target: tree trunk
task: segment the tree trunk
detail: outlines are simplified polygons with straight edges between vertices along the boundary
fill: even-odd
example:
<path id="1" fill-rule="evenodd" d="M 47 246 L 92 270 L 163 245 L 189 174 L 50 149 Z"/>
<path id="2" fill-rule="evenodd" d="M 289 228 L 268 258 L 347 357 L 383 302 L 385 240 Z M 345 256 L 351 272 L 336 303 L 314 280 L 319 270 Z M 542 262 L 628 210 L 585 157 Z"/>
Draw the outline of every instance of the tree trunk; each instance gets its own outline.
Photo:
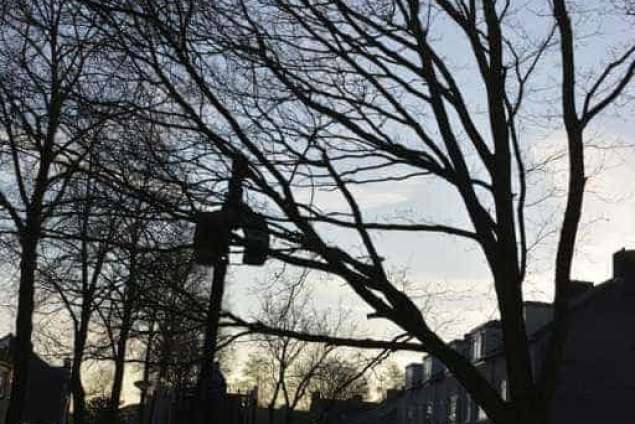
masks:
<path id="1" fill-rule="evenodd" d="M 567 201 L 558 243 L 555 267 L 554 317 L 552 327 L 552 334 L 541 378 L 542 412 L 542 423 L 549 423 L 549 412 L 558 381 L 558 373 L 562 360 L 564 345 L 568 334 L 567 323 L 571 268 L 575 249 L 576 238 L 581 217 L 586 181 L 585 174 L 583 124 L 576 109 L 576 80 L 573 31 L 566 4 L 563 0 L 553 0 L 553 12 L 560 34 L 560 48 L 562 63 L 562 96 L 563 118 L 567 134 L 567 140 L 569 167 L 569 175 Z"/>
<path id="2" fill-rule="evenodd" d="M 32 317 L 34 306 L 34 286 L 37 263 L 37 244 L 40 233 L 39 225 L 27 226 L 22 241 L 22 250 L 20 266 L 20 283 L 18 301 L 18 310 L 16 324 L 16 337 L 12 352 L 13 360 L 13 369 L 14 375 L 11 387 L 11 396 L 7 413 L 7 424 L 21 424 L 25 407 L 27 391 L 29 364 L 33 349 L 31 339 L 33 326 Z"/>
<path id="3" fill-rule="evenodd" d="M 123 296 L 123 311 L 115 356 L 115 367 L 110 400 L 110 409 L 111 419 L 113 423 L 118 422 L 119 408 L 124 376 L 127 343 L 133 323 L 133 317 L 137 293 L 137 252 L 135 247 L 130 252 L 128 281 Z M 138 234 L 135 238 L 135 246 L 138 239 Z"/>
<path id="4" fill-rule="evenodd" d="M 151 349 L 155 333 L 154 329 L 155 325 L 154 316 L 150 321 L 148 338 L 143 367 L 143 381 L 144 385 L 141 389 L 139 405 L 138 418 L 139 424 L 144 424 L 147 415 L 146 411 L 147 395 L 147 385 L 150 379 L 150 375 Z"/>
<path id="5" fill-rule="evenodd" d="M 223 257 L 214 267 L 212 289 L 207 314 L 206 330 L 202 357 L 201 362 L 201 371 L 199 377 L 197 392 L 198 408 L 198 423 L 203 424 L 212 423 L 216 424 L 214 417 L 215 411 L 213 411 L 211 395 L 212 391 L 211 383 L 214 370 L 214 361 L 216 350 L 216 345 L 218 334 L 218 324 L 221 311 L 228 257 Z"/>
<path id="6" fill-rule="evenodd" d="M 510 396 L 514 410 L 511 418 L 517 423 L 535 423 L 537 397 L 535 387 L 528 339 L 523 314 L 523 308 L 522 293 L 520 289 L 520 283 L 515 284 L 514 277 L 503 278 L 501 285 L 505 286 L 498 295 L 499 307 L 501 315 L 501 322 L 504 340 L 503 347 L 505 353 L 507 374 L 510 387 Z"/>
<path id="7" fill-rule="evenodd" d="M 125 362 L 127 343 L 131 327 L 132 307 L 129 306 L 124 309 L 124 315 L 122 319 L 121 328 L 117 342 L 117 346 L 115 358 L 115 368 L 110 400 L 111 417 L 113 423 L 118 421 L 119 404 L 121 400 L 121 396 L 125 367 Z"/>
<path id="8" fill-rule="evenodd" d="M 71 372 L 71 387 L 73 399 L 73 424 L 83 424 L 85 421 L 86 411 L 85 392 L 81 378 L 81 369 L 88 331 L 88 326 L 90 318 L 90 304 L 93 301 L 89 298 L 84 301 L 80 317 L 79 328 L 75 335 L 74 345 L 73 360 Z"/>

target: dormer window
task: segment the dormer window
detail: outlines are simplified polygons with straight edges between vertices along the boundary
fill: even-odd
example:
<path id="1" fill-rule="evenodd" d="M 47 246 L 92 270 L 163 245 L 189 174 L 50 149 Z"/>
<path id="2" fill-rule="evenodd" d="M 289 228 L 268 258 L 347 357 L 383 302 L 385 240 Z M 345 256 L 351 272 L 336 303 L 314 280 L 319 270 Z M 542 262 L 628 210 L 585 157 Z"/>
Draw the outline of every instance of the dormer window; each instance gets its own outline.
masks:
<path id="1" fill-rule="evenodd" d="M 0 367 L 0 399 L 4 399 L 6 396 L 7 392 L 7 388 L 6 388 L 8 381 L 8 373 Z"/>
<path id="2" fill-rule="evenodd" d="M 506 379 L 502 379 L 500 383 L 500 391 L 501 397 L 503 400 L 504 401 L 508 401 L 509 395 L 508 383 Z"/>
<path id="3" fill-rule="evenodd" d="M 424 381 L 432 377 L 432 357 L 428 356 L 424 359 L 423 364 Z"/>
<path id="4" fill-rule="evenodd" d="M 483 351 L 483 336 L 482 332 L 478 332 L 473 335 L 472 344 L 472 356 L 473 360 L 477 360 L 481 359 Z"/>

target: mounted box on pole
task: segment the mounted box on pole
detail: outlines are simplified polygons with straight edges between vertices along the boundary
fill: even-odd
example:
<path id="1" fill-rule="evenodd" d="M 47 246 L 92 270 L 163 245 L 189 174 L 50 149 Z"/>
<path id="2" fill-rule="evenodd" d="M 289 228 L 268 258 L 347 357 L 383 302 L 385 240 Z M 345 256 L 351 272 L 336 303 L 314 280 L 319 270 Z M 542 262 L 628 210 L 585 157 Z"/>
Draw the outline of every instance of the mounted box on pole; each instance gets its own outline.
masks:
<path id="1" fill-rule="evenodd" d="M 217 420 L 221 406 L 213 400 L 213 392 L 214 360 L 217 348 L 216 344 L 227 269 L 229 262 L 230 246 L 232 242 L 232 231 L 243 228 L 245 249 L 242 263 L 253 265 L 264 265 L 269 247 L 269 233 L 265 219 L 252 211 L 242 200 L 242 182 L 249 170 L 245 159 L 239 158 L 234 161 L 226 199 L 221 210 L 198 212 L 193 245 L 195 262 L 201 265 L 214 267 L 212 284 L 205 325 L 205 335 L 200 364 L 200 370 L 197 386 L 197 396 L 195 414 L 195 424 L 220 424 Z"/>

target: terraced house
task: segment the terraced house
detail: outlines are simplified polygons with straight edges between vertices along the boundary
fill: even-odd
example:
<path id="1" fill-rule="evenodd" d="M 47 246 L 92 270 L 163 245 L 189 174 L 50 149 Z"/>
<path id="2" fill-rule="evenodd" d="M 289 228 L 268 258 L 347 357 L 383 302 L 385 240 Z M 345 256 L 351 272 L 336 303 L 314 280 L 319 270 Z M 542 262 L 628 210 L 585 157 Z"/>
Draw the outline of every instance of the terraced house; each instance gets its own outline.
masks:
<path id="1" fill-rule="evenodd" d="M 431 356 L 425 356 L 422 363 L 410 364 L 406 369 L 406 378 L 404 390 L 400 397 L 402 415 L 400 423 L 445 423 L 449 424 L 487 422 L 487 416 L 471 399 L 469 395 L 437 359 Z M 475 328 L 462 339 L 453 341 L 452 346 L 465 356 L 469 357 L 494 386 L 499 388 L 502 397 L 506 400 L 508 393 L 508 386 L 502 349 L 502 330 L 498 321 L 489 321 Z M 525 313 L 528 330 L 532 341 L 532 353 L 535 370 L 539 367 L 540 350 L 544 344 L 540 342 L 541 331 L 550 322 L 552 310 L 549 304 L 537 302 L 525 302 Z M 577 282 L 576 285 L 580 290 L 592 287 L 590 283 Z"/>
<path id="2" fill-rule="evenodd" d="M 575 281 L 572 287 L 569 336 L 566 342 L 564 356 L 551 413 L 551 422 L 559 424 L 590 424 L 603 423 L 622 424 L 635 423 L 635 409 L 631 405 L 635 390 L 635 335 L 635 250 L 621 250 L 613 255 L 613 275 L 610 280 L 594 286 L 591 282 Z M 392 395 L 380 406 L 359 419 L 359 423 L 430 424 L 464 424 L 489 423 L 488 417 L 471 399 L 466 391 L 435 357 L 425 356 L 421 363 L 413 363 L 406 367 L 404 390 Z M 502 330 L 498 321 L 489 321 L 473 329 L 461 339 L 451 342 L 455 349 L 470 359 L 500 392 L 503 399 L 508 397 L 508 385 L 505 362 L 502 353 Z M 525 302 L 524 312 L 531 344 L 532 365 L 535 375 L 539 375 L 549 334 L 552 311 L 550 304 L 537 302 Z"/>

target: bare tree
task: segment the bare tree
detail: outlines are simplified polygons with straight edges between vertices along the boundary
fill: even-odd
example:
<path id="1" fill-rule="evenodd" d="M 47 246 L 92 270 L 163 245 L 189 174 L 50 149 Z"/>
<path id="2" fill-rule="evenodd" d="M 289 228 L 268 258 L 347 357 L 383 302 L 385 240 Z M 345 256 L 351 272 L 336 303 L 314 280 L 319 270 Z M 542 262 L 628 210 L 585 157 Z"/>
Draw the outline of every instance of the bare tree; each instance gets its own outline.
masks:
<path id="1" fill-rule="evenodd" d="M 24 405 L 27 377 L 27 366 L 32 350 L 31 338 L 34 291 L 40 241 L 58 205 L 65 195 L 68 181 L 89 151 L 92 139 L 99 133 L 104 117 L 85 101 L 99 91 L 97 80 L 104 82 L 95 73 L 90 81 L 87 76 L 98 60 L 89 60 L 99 44 L 91 22 L 83 20 L 77 4 L 53 0 L 28 2 L 7 2 L 3 4 L 1 20 L 0 95 L 0 122 L 1 164 L 8 177 L 0 192 L 0 206 L 4 215 L 3 222 L 4 230 L 13 233 L 19 246 L 19 284 L 16 329 L 15 374 L 12 384 L 8 422 L 20 422 Z"/>
<path id="2" fill-rule="evenodd" d="M 162 188 L 150 190 L 146 176 L 143 145 L 145 139 L 157 136 L 153 131 L 140 131 L 135 126 L 134 115 L 109 121 L 108 136 L 99 138 L 77 172 L 68 182 L 67 194 L 51 219 L 56 224 L 46 229 L 45 236 L 47 255 L 40 258 L 44 291 L 52 290 L 70 316 L 73 326 L 73 366 L 71 374 L 74 420 L 80 424 L 85 418 L 85 395 L 82 384 L 81 371 L 85 356 L 94 360 L 108 359 L 114 363 L 111 399 L 116 406 L 111 409 L 111 417 L 117 414 L 124 376 L 126 363 L 137 358 L 130 358 L 130 340 L 146 336 L 140 333 L 141 318 L 147 316 L 149 322 L 153 322 L 153 312 L 145 310 L 145 289 L 160 292 L 165 284 L 151 284 L 166 279 L 156 271 L 165 255 L 183 250 L 183 225 L 177 230 L 173 229 L 169 217 L 160 215 L 147 201 L 162 192 Z M 98 327 L 95 311 L 101 319 L 102 341 L 105 345 L 93 344 L 89 339 L 91 329 Z M 133 185 L 121 187 L 118 182 L 130 179 L 135 180 Z M 135 197 L 136 190 L 144 189 L 144 198 Z M 111 353 L 104 354 L 104 348 Z"/>
<path id="3" fill-rule="evenodd" d="M 245 335 L 244 331 L 237 334 L 228 332 L 224 329 L 218 329 L 217 351 L 214 358 L 205 355 L 204 346 L 210 287 L 209 275 L 206 269 L 195 264 L 192 257 L 192 250 L 188 244 L 191 237 L 184 225 L 173 223 L 162 228 L 163 239 L 171 239 L 170 248 L 153 252 L 151 264 L 144 269 L 152 285 L 142 292 L 139 300 L 140 310 L 135 331 L 136 344 L 141 343 L 145 350 L 143 369 L 144 381 L 155 383 L 159 392 L 166 390 L 174 394 L 178 402 L 188 399 L 192 399 L 200 379 L 202 362 L 211 360 L 214 367 L 219 365 L 224 371 L 232 367 L 232 344 L 235 339 Z M 149 406 L 151 411 L 151 404 L 140 402 L 143 409 Z"/>
<path id="4" fill-rule="evenodd" d="M 323 344 L 311 343 L 286 336 L 266 335 L 255 335 L 254 342 L 256 350 L 251 356 L 243 374 L 258 386 L 259 397 L 264 400 L 269 411 L 269 422 L 274 422 L 275 409 L 282 406 L 284 410 L 284 421 L 289 422 L 292 412 L 301 406 L 306 406 L 313 386 L 323 365 L 335 354 L 336 347 Z M 258 288 L 262 294 L 261 311 L 257 316 L 257 320 L 268 326 L 275 326 L 289 330 L 335 336 L 346 331 L 341 311 L 319 313 L 311 302 L 312 298 L 310 290 L 305 284 L 309 272 L 305 272 L 291 282 L 288 275 L 280 274 L 274 275 L 272 279 L 266 283 L 268 288 Z"/>
<path id="5" fill-rule="evenodd" d="M 402 368 L 395 361 L 387 361 L 376 373 L 376 378 L 377 383 L 376 388 L 380 396 L 382 396 L 389 390 L 399 390 L 403 388 L 405 380 L 405 374 Z"/>
<path id="6" fill-rule="evenodd" d="M 180 134 L 199 134 L 211 165 L 221 157 L 248 161 L 247 190 L 263 204 L 259 211 L 268 218 L 278 247 L 270 255 L 289 264 L 324 271 L 345 281 L 371 310 L 369 317 L 389 320 L 405 332 L 393 341 L 331 337 L 251 322 L 233 316 L 233 321 L 254 331 L 340 345 L 426 351 L 442 361 L 495 423 L 534 423 L 544 421 L 564 336 L 571 269 L 586 180 L 584 162 L 584 129 L 628 89 L 633 75 L 635 47 L 630 44 L 608 62 L 581 95 L 576 84 L 575 40 L 565 0 L 544 3 L 549 10 L 534 33 L 517 34 L 517 24 L 531 12 L 527 8 L 515 10 L 509 1 L 328 1 L 317 3 L 305 0 L 199 2 L 167 0 L 156 2 L 107 2 L 93 5 L 104 21 L 102 28 L 114 39 L 142 79 L 172 101 Z M 434 331 L 414 301 L 391 280 L 376 234 L 382 232 L 414 232 L 455 237 L 478 246 L 491 272 L 504 338 L 503 347 L 510 387 L 510 399 L 505 401 L 478 370 Z M 533 373 L 523 313 L 523 287 L 528 265 L 531 230 L 527 217 L 528 177 L 524 154 L 530 141 L 521 124 L 534 76 L 542 69 L 554 46 L 560 48 L 561 83 L 554 94 L 563 101 L 558 124 L 566 131 L 569 178 L 555 262 L 555 341 L 542 382 Z M 463 212 L 462 224 L 435 221 L 376 220 L 368 216 L 356 189 L 392 181 L 421 182 L 425 179 L 450 188 L 457 197 L 451 208 Z M 461 66 L 455 64 L 456 54 L 435 36 L 451 30 L 461 37 Z M 320 202 L 320 189 L 333 190 L 344 206 L 328 209 Z M 350 244 L 333 242 L 329 236 L 334 230 L 356 240 L 354 254 Z M 199 156 L 199 182 L 217 173 Z M 165 141 L 172 144 L 172 153 L 183 159 L 185 147 L 177 137 Z M 154 122 L 174 130 L 176 125 L 157 115 Z"/>
<path id="7" fill-rule="evenodd" d="M 149 322 L 154 324 L 154 338 L 147 346 L 149 354 L 146 366 L 157 382 L 170 388 L 176 393 L 184 395 L 191 392 L 197 380 L 204 329 L 203 325 L 206 308 L 206 297 L 208 286 L 205 273 L 197 272 L 192 262 L 191 251 L 187 250 L 168 252 L 158 256 L 152 268 L 154 287 L 143 295 L 142 300 Z"/>
<path id="8" fill-rule="evenodd" d="M 118 416 L 129 345 L 135 334 L 134 330 L 143 308 L 142 296 L 144 291 L 151 289 L 153 281 L 151 277 L 150 270 L 154 263 L 154 252 L 148 249 L 154 247 L 151 234 L 153 230 L 152 211 L 147 209 L 141 202 L 137 202 L 131 209 L 135 212 L 118 227 L 117 238 L 125 243 L 113 252 L 113 261 L 104 274 L 103 278 L 107 280 L 111 290 L 109 300 L 102 303 L 100 310 L 104 327 L 107 333 L 114 367 L 113 382 L 110 395 L 111 419 L 116 420 Z"/>
<path id="9" fill-rule="evenodd" d="M 86 396 L 81 374 L 84 357 L 89 340 L 89 332 L 94 317 L 94 313 L 104 299 L 109 298 L 110 286 L 106 285 L 101 275 L 104 268 L 108 263 L 108 254 L 112 250 L 113 238 L 116 233 L 117 217 L 109 208 L 111 206 L 102 196 L 93 178 L 89 174 L 79 175 L 69 183 L 68 194 L 73 200 L 58 209 L 55 216 L 57 229 L 62 231 L 68 236 L 48 242 L 57 253 L 43 257 L 40 272 L 43 291 L 52 291 L 62 304 L 72 320 L 73 340 L 71 377 L 70 381 L 73 401 L 73 422 L 80 424 L 85 423 L 86 409 Z"/>
<path id="10" fill-rule="evenodd" d="M 368 396 L 370 387 L 368 379 L 364 374 L 368 371 L 368 368 L 362 366 L 365 361 L 360 361 L 360 358 L 350 357 L 344 357 L 341 355 L 335 355 L 319 366 L 319 370 L 316 377 L 312 383 L 312 392 L 321 394 L 319 395 L 328 400 L 348 400 L 358 398 L 363 399 Z"/>

